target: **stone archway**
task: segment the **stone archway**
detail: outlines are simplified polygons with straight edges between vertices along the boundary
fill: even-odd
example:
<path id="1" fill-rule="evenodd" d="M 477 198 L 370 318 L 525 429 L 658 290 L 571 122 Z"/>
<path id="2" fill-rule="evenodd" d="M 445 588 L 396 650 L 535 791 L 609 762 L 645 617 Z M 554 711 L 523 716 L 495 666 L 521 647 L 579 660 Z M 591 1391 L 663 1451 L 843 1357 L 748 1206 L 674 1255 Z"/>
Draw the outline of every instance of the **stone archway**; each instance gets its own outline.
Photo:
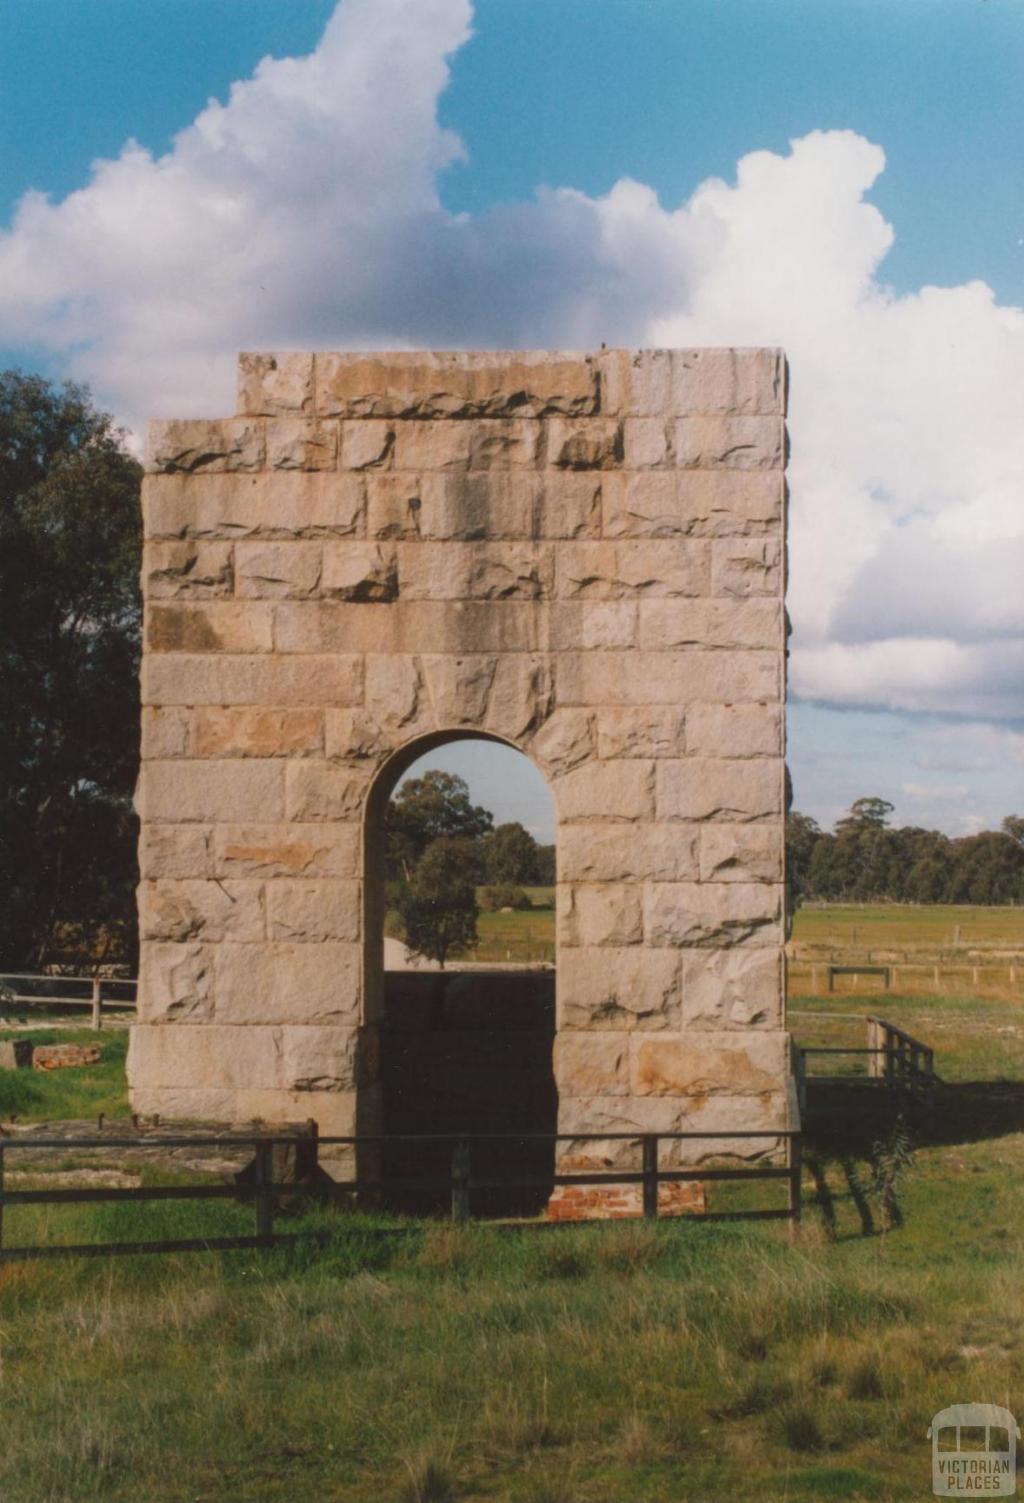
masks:
<path id="1" fill-rule="evenodd" d="M 146 627 L 143 687 L 141 986 L 128 1070 L 136 1109 L 226 1120 L 316 1118 L 324 1134 L 374 1130 L 373 997 L 365 992 L 362 824 L 378 768 L 425 737 L 472 731 L 502 739 L 531 755 L 549 778 L 558 811 L 560 976 L 555 1060 L 561 1132 L 783 1127 L 787 1040 L 783 1029 L 784 361 L 777 350 L 241 356 L 239 416 L 220 422 L 153 422 L 144 491 Z"/>

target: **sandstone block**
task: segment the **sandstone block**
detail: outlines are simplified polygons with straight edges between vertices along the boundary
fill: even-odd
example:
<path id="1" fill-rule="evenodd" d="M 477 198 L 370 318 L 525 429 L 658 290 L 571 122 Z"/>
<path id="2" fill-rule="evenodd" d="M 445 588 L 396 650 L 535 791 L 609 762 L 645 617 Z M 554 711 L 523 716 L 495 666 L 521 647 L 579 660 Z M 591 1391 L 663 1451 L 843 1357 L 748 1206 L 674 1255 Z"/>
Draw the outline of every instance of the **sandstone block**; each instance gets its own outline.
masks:
<path id="1" fill-rule="evenodd" d="M 216 826 L 213 837 L 213 858 L 216 875 L 230 877 L 333 877 L 352 878 L 357 876 L 360 857 L 360 833 L 358 825 L 326 822 L 311 824 L 228 824 Z"/>
<path id="2" fill-rule="evenodd" d="M 593 651 L 581 654 L 578 660 L 578 678 L 571 683 L 574 697 L 579 694 L 583 704 L 614 706 L 688 705 L 694 701 L 706 701 L 717 694 L 731 702 L 753 702 L 779 697 L 779 654 L 750 650 L 735 652 L 694 650 L 665 652 L 632 651 L 620 652 Z"/>
<path id="3" fill-rule="evenodd" d="M 708 704 L 691 705 L 688 714 L 688 734 L 687 749 L 696 755 L 708 757 L 741 758 L 769 756 L 778 757 L 782 752 L 782 712 L 780 704 Z"/>
<path id="4" fill-rule="evenodd" d="M 629 1093 L 628 1056 L 630 1035 L 626 1033 L 576 1031 L 556 1036 L 553 1055 L 554 1072 L 560 1095 L 574 1097 L 604 1096 L 611 1097 L 622 1096 Z"/>
<path id="5" fill-rule="evenodd" d="M 608 472 L 594 473 L 564 471 L 553 478 L 545 474 L 539 477 L 541 484 L 533 521 L 533 536 L 546 539 L 595 539 L 601 537 L 602 489 Z"/>
<path id="6" fill-rule="evenodd" d="M 143 514 L 146 536 L 155 539 L 274 539 L 361 536 L 365 528 L 365 484 L 360 474 L 279 471 L 260 474 L 203 475 L 201 484 L 188 475 L 168 474 L 147 476 L 143 485 Z"/>
<path id="7" fill-rule="evenodd" d="M 368 530 L 371 537 L 446 540 L 530 539 L 537 535 L 535 518 L 541 513 L 544 489 L 541 477 L 531 472 L 490 471 L 471 473 L 392 473 L 367 477 Z"/>
<path id="8" fill-rule="evenodd" d="M 780 600 L 771 598 L 733 598 L 724 600 L 646 599 L 639 603 L 638 641 L 641 647 L 649 649 L 667 649 L 692 646 L 732 649 L 743 648 L 761 648 L 778 652 L 782 638 L 782 605 Z"/>
<path id="9" fill-rule="evenodd" d="M 618 950 L 606 947 L 566 949 L 558 957 L 558 1027 L 567 1030 L 669 1030 L 679 1027 L 680 967 L 678 951 L 631 946 Z"/>
<path id="10" fill-rule="evenodd" d="M 507 600 L 512 599 L 537 600 L 551 595 L 554 576 L 554 556 L 551 546 L 530 543 L 470 542 L 465 543 L 399 542 L 396 546 L 398 554 L 399 588 L 403 600 Z"/>
<path id="11" fill-rule="evenodd" d="M 488 695 L 484 723 L 485 728 L 515 743 L 522 742 L 544 724 L 553 709 L 554 689 L 548 660 L 543 656 L 532 657 L 525 654 L 502 654 L 497 657 L 493 677 Z M 433 683 L 437 679 L 435 662 Z"/>
<path id="12" fill-rule="evenodd" d="M 149 605 L 146 612 L 146 649 L 152 653 L 266 653 L 272 649 L 272 620 L 269 612 L 233 601 L 214 601 L 201 603 L 181 602 Z"/>
<path id="13" fill-rule="evenodd" d="M 602 384 L 602 410 L 627 416 L 699 413 L 782 414 L 785 406 L 785 361 L 780 350 L 707 348 L 639 351 L 611 350 L 596 357 Z"/>
<path id="14" fill-rule="evenodd" d="M 316 594 L 320 583 L 322 552 L 321 543 L 309 541 L 287 541 L 264 543 L 240 542 L 235 548 L 236 591 L 239 597 L 254 599 L 268 599 L 307 598 Z"/>
<path id="15" fill-rule="evenodd" d="M 511 419 L 485 420 L 469 423 L 441 421 L 409 421 L 396 425 L 394 459 L 395 469 L 419 471 L 476 470 L 530 468 L 536 465 L 541 430 L 539 423 L 529 420 Z"/>
<path id="16" fill-rule="evenodd" d="M 398 594 L 399 587 L 397 559 L 393 550 L 371 543 L 344 542 L 324 544 L 322 591 L 325 596 L 344 601 L 378 603 L 394 600 Z"/>
<path id="17" fill-rule="evenodd" d="M 323 354 L 317 356 L 317 400 L 320 413 L 349 417 L 462 418 L 512 415 L 538 417 L 553 413 L 580 414 L 597 411 L 597 381 L 594 362 L 551 352 L 415 352 L 383 355 Z"/>
<path id="18" fill-rule="evenodd" d="M 205 758 L 234 757 L 275 757 L 323 754 L 323 712 L 312 708 L 289 709 L 226 708 L 219 707 L 202 707 L 195 712 L 194 755 Z"/>
<path id="19" fill-rule="evenodd" d="M 424 655 L 421 662 L 438 726 L 479 725 L 485 718 L 499 660 L 494 655 L 468 654 L 459 657 Z"/>
<path id="20" fill-rule="evenodd" d="M 783 1023 L 784 981 L 781 954 L 772 949 L 703 949 L 687 952 L 683 958 L 682 1013 L 684 1028 L 723 1029 L 758 1027 L 780 1029 Z"/>
<path id="21" fill-rule="evenodd" d="M 725 467 L 742 470 L 765 469 L 781 470 L 784 463 L 785 431 L 782 418 L 765 416 L 730 416 L 694 415 L 678 418 L 673 425 L 673 448 L 676 466 L 687 468 L 707 468 Z"/>
<path id="22" fill-rule="evenodd" d="M 334 423 L 327 423 L 295 418 L 279 418 L 269 422 L 266 426 L 267 466 L 272 470 L 320 471 L 336 469 L 338 456 L 338 426 Z"/>
<path id="23" fill-rule="evenodd" d="M 731 825 L 705 824 L 701 829 L 700 875 L 702 881 L 723 882 L 758 882 L 777 883 L 783 881 L 783 834 L 781 825 Z"/>
<path id="24" fill-rule="evenodd" d="M 313 409 L 313 354 L 278 354 L 241 353 L 238 358 L 238 412 L 247 416 L 273 416 L 290 413 L 309 414 Z"/>
<path id="25" fill-rule="evenodd" d="M 605 882 L 595 883 L 569 883 L 559 882 L 557 893 L 557 937 L 560 946 L 613 946 L 617 948 L 641 943 L 643 939 L 643 914 L 640 887 L 634 884 Z"/>
<path id="26" fill-rule="evenodd" d="M 216 1000 L 218 1022 L 234 1024 L 278 1024 L 283 1023 L 338 1024 L 354 1028 L 359 1020 L 362 949 L 357 943 L 296 944 L 272 942 L 261 945 L 223 944 L 216 948 Z"/>
<path id="27" fill-rule="evenodd" d="M 617 543 L 601 542 L 581 542 L 563 546 L 557 557 L 557 595 L 560 600 L 582 598 L 608 600 L 647 596 L 697 596 L 708 593 L 710 586 L 710 545 L 698 539 L 654 543 L 642 541 Z"/>
<path id="28" fill-rule="evenodd" d="M 655 778 L 653 762 L 624 760 L 619 762 L 591 762 L 573 769 L 556 779 L 552 786 L 560 821 L 643 821 L 653 818 Z"/>
<path id="29" fill-rule="evenodd" d="M 148 600 L 175 599 L 198 599 L 229 596 L 233 593 L 233 552 L 231 544 L 224 542 L 167 541 L 146 543 L 144 551 L 143 580 L 145 593 Z"/>
<path id="30" fill-rule="evenodd" d="M 558 775 L 567 771 L 592 757 L 596 750 L 596 722 L 593 713 L 583 709 L 560 709 L 549 717 L 534 737 L 530 746 L 530 754 L 551 775 Z"/>
<path id="31" fill-rule="evenodd" d="M 650 944 L 657 946 L 705 946 L 720 947 L 731 943 L 780 944 L 781 890 L 774 884 L 696 882 L 651 884 L 644 894 L 645 930 Z"/>
<path id="32" fill-rule="evenodd" d="M 214 763 L 189 760 L 174 761 L 152 761 L 142 764 L 136 810 L 144 822 L 236 822 L 256 820 L 280 820 L 284 818 L 284 763 L 247 761 Z"/>
<path id="33" fill-rule="evenodd" d="M 214 875 L 212 852 L 212 827 L 192 824 L 166 824 L 144 823 L 140 829 L 139 848 L 140 875 L 143 879 L 156 878 L 202 878 Z"/>
<path id="34" fill-rule="evenodd" d="M 191 739 L 191 718 L 189 710 L 179 707 L 159 708 L 147 706 L 141 710 L 141 754 L 144 759 L 162 759 L 189 756 Z"/>
<path id="35" fill-rule="evenodd" d="M 686 711 L 671 705 L 654 705 L 647 708 L 631 706 L 602 708 L 598 718 L 598 753 L 603 758 L 633 757 L 650 758 L 680 757 L 686 749 Z"/>
<path id="36" fill-rule="evenodd" d="M 662 417 L 628 418 L 623 425 L 624 443 L 624 464 L 628 470 L 644 470 L 661 467 L 671 463 L 670 430 L 668 422 Z"/>
<path id="37" fill-rule="evenodd" d="M 366 715 L 388 744 L 397 737 L 404 739 L 432 723 L 433 715 L 423 667 L 419 658 L 413 655 L 367 654 L 365 705 Z M 329 742 L 329 756 L 345 755 L 342 738 L 347 730 L 350 745 L 353 730 L 359 732 L 360 728 L 343 719 L 341 712 L 334 712 L 331 718 L 331 738 Z M 363 737 L 367 736 L 367 725 L 363 725 L 360 733 Z"/>
<path id="38" fill-rule="evenodd" d="M 390 465 L 393 454 L 395 432 L 392 423 L 373 419 L 361 420 L 350 420 L 343 423 L 341 455 L 343 467 L 350 470 L 383 469 Z"/>
<path id="39" fill-rule="evenodd" d="M 612 469 L 622 462 L 622 429 L 616 421 L 603 418 L 587 418 L 572 420 L 554 417 L 546 425 L 546 456 L 548 465 L 570 470 Z"/>
<path id="40" fill-rule="evenodd" d="M 197 942 L 167 943 L 154 941 L 144 944 L 140 954 L 137 1015 L 139 1023 L 182 1021 L 205 1022 L 213 1017 L 213 995 L 214 946 Z"/>
<path id="41" fill-rule="evenodd" d="M 240 942 L 257 941 L 265 938 L 265 923 L 262 885 L 256 882 L 233 882 L 229 884 L 218 880 L 159 880 L 141 882 L 138 891 L 140 931 L 142 939 L 167 940 L 181 942 L 197 939 L 213 942 L 227 938 Z"/>
<path id="42" fill-rule="evenodd" d="M 700 469 L 677 469 L 643 473 L 620 473 L 607 477 L 603 489 L 603 529 L 606 538 L 724 537 L 761 535 L 780 526 L 785 485 L 780 472 L 768 470 Z"/>
<path id="43" fill-rule="evenodd" d="M 368 777 L 366 773 L 324 762 L 302 761 L 287 764 L 286 798 L 287 818 L 292 821 L 345 820 L 359 818 L 368 789 Z"/>
<path id="44" fill-rule="evenodd" d="M 363 688 L 363 658 L 341 654 L 317 656 L 313 655 L 214 656 L 178 653 L 152 656 L 144 660 L 142 674 L 143 702 L 152 704 L 235 705 L 355 705 L 361 703 Z"/>
<path id="45" fill-rule="evenodd" d="M 696 881 L 699 875 L 699 827 L 690 828 L 680 825 L 636 824 L 626 838 L 620 824 L 565 825 L 558 833 L 558 867 L 560 880 L 566 882 L 601 882 Z"/>
<path id="46" fill-rule="evenodd" d="M 232 1025 L 206 1024 L 201 1027 L 142 1026 L 134 1030 L 132 1044 L 132 1074 L 150 1089 L 159 1086 L 176 1088 L 185 1080 L 193 1091 L 328 1090 L 354 1089 L 355 1030 L 349 1027 L 284 1026 L 274 1027 L 249 1023 L 243 1028 Z"/>
<path id="47" fill-rule="evenodd" d="M 357 882 L 315 879 L 290 880 L 278 879 L 267 886 L 268 937 L 272 940 L 295 942 L 358 941 L 361 930 L 361 885 Z"/>
<path id="48" fill-rule="evenodd" d="M 326 757 L 344 760 L 363 760 L 378 762 L 384 759 L 395 746 L 397 733 L 388 732 L 368 712 L 360 710 L 327 711 L 325 737 Z"/>
<path id="49" fill-rule="evenodd" d="M 775 1094 L 786 1073 L 788 1036 L 784 1033 L 757 1031 L 743 1035 L 726 1032 L 693 1036 L 660 1037 L 656 1040 L 637 1037 L 630 1041 L 632 1089 L 636 1095 L 699 1096 L 723 1095 L 730 1097 L 749 1095 Z"/>
<path id="50" fill-rule="evenodd" d="M 711 593 L 717 597 L 780 596 L 782 591 L 782 552 L 779 543 L 773 540 L 741 539 L 725 539 L 714 542 L 712 548 Z"/>
<path id="51" fill-rule="evenodd" d="M 755 761 L 720 761 L 698 758 L 688 758 L 680 761 L 663 761 L 658 764 L 657 806 L 659 820 L 707 820 L 740 821 L 778 817 L 782 814 L 782 763 L 774 758 Z"/>
<path id="52" fill-rule="evenodd" d="M 261 424 L 247 419 L 226 419 L 217 421 L 197 420 L 153 420 L 147 425 L 145 467 L 149 473 L 254 471 L 262 468 L 264 457 L 264 436 Z"/>

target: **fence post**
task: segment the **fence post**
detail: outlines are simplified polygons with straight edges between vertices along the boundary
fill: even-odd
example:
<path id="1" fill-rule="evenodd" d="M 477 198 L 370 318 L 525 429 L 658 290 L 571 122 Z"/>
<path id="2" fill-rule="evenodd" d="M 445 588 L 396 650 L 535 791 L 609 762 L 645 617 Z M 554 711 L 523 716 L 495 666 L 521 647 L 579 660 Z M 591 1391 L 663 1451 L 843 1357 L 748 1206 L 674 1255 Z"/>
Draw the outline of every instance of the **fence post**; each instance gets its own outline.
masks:
<path id="1" fill-rule="evenodd" d="M 642 1139 L 643 1205 L 643 1216 L 648 1219 L 658 1219 L 658 1137 L 654 1134 L 645 1134 Z"/>
<path id="2" fill-rule="evenodd" d="M 4 1136 L 3 1129 L 0 1127 L 0 1252 L 2 1252 L 3 1222 L 4 1204 L 4 1177 L 5 1173 L 4 1154 Z"/>
<path id="3" fill-rule="evenodd" d="M 258 1140 L 255 1161 L 256 1174 L 255 1178 L 256 1192 L 255 1203 L 256 1235 L 262 1239 L 267 1239 L 267 1246 L 273 1239 L 273 1218 L 274 1208 L 272 1187 L 273 1181 L 273 1144 L 266 1140 Z"/>
<path id="4" fill-rule="evenodd" d="M 798 1133 L 787 1140 L 788 1193 L 789 1227 L 790 1240 L 795 1240 L 799 1232 L 802 1216 L 802 1138 Z"/>
<path id="5" fill-rule="evenodd" d="M 451 1216 L 454 1221 L 464 1221 L 469 1219 L 470 1213 L 470 1145 L 468 1140 L 462 1139 L 453 1144 L 451 1172 Z"/>
<path id="6" fill-rule="evenodd" d="M 101 1018 L 102 1000 L 101 990 L 102 986 L 101 978 L 96 977 L 92 981 L 92 1001 L 91 1024 L 93 1030 L 100 1031 L 102 1024 Z"/>

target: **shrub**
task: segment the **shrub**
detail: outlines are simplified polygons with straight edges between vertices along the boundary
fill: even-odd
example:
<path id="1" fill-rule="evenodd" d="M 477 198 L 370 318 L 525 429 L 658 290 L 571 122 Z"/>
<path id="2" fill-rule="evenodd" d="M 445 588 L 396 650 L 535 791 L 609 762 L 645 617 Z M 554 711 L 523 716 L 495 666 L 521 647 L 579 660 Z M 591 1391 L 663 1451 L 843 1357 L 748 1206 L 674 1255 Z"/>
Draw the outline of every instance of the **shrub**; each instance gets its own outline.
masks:
<path id="1" fill-rule="evenodd" d="M 512 909 L 516 911 L 526 911 L 532 908 L 531 899 L 524 889 L 512 884 L 498 884 L 483 888 L 480 895 L 481 905 L 485 911 L 496 912 L 505 909 Z"/>

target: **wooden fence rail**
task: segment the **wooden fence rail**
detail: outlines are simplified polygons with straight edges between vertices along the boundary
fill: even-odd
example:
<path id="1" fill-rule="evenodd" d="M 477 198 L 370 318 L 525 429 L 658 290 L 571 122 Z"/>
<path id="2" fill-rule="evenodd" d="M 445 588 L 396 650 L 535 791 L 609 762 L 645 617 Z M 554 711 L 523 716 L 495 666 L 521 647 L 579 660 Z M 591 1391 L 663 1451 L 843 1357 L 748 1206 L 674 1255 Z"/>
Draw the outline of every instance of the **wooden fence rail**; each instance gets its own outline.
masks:
<path id="1" fill-rule="evenodd" d="M 6 1001 L 16 1003 L 20 1006 L 51 1006 L 89 1008 L 90 1012 L 90 1025 L 95 1031 L 102 1028 L 103 1008 L 135 1011 L 136 996 L 111 995 L 112 989 L 129 987 L 137 990 L 137 978 L 106 978 L 82 976 L 51 976 L 0 971 L 0 1011 Z M 88 988 L 87 992 L 70 993 L 48 989 L 70 987 Z M 26 990 L 24 986 L 12 986 L 11 983 L 33 983 L 36 990 Z"/>
<path id="2" fill-rule="evenodd" d="M 560 1186 L 641 1185 L 644 1217 L 658 1217 L 658 1187 L 661 1183 L 782 1181 L 787 1188 L 785 1207 L 700 1213 L 698 1220 L 787 1220 L 794 1231 L 801 1221 L 801 1140 L 795 1089 L 790 1089 L 790 1127 L 763 1131 L 563 1134 L 385 1135 L 313 1138 L 314 1147 L 377 1148 L 397 1142 L 451 1145 L 450 1169 L 446 1176 L 398 1179 L 367 1175 L 339 1181 L 317 1176 L 314 1196 L 346 1202 L 353 1194 L 374 1196 L 390 1189 L 444 1190 L 449 1195 L 452 1220 L 468 1220 L 472 1190 Z M 79 1138 L 68 1140 L 0 1136 L 0 1264 L 38 1258 L 270 1247 L 324 1234 L 315 1232 L 280 1233 L 274 1226 L 277 1197 L 302 1194 L 302 1182 L 276 1183 L 273 1176 L 273 1147 L 311 1140 L 262 1134 L 229 1138 L 232 1146 L 254 1149 L 253 1173 L 246 1183 L 113 1188 L 8 1189 L 5 1183 L 5 1166 L 19 1151 L 48 1149 L 64 1155 L 72 1151 L 97 1149 L 225 1147 L 224 1137 Z M 254 1202 L 253 1234 L 70 1245 L 4 1246 L 4 1208 L 15 1206 L 240 1199 Z M 641 1169 L 492 1177 L 473 1174 L 472 1151 L 475 1143 L 543 1141 L 606 1142 L 610 1140 L 640 1143 Z M 785 1163 L 740 1167 L 670 1169 L 659 1165 L 659 1144 L 685 1142 L 724 1143 L 762 1139 L 785 1144 Z"/>

